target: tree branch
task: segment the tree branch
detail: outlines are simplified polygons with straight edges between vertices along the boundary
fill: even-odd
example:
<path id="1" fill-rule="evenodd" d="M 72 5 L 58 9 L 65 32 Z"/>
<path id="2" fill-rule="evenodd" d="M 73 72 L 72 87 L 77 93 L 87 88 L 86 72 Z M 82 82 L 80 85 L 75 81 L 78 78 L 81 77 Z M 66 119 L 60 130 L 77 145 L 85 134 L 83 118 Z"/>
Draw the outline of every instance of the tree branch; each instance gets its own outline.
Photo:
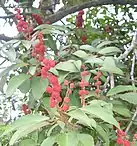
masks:
<path id="1" fill-rule="evenodd" d="M 21 36 L 11 37 L 5 36 L 4 34 L 0 34 L 0 40 L 2 40 L 6 42 L 10 41 L 11 40 L 15 39 L 19 40 L 24 38 L 24 37 L 20 35 Z"/>
<path id="2" fill-rule="evenodd" d="M 124 5 L 129 4 L 133 5 L 137 5 L 137 1 L 133 0 L 92 0 L 88 2 L 85 2 L 79 5 L 75 5 L 71 7 L 65 6 L 63 7 L 58 11 L 54 14 L 50 15 L 45 18 L 45 22 L 48 21 L 50 21 L 52 23 L 56 22 L 60 20 L 68 15 L 76 12 L 83 9 L 88 8 L 95 7 L 99 6 L 112 4 L 116 5 L 117 4 Z M 12 14 L 8 16 L 0 16 L 0 18 L 6 19 L 7 18 L 14 18 L 15 15 L 13 14 L 12 16 Z"/>
<path id="3" fill-rule="evenodd" d="M 95 7 L 103 5 L 107 5 L 112 4 L 116 5 L 117 4 L 124 5 L 129 4 L 133 5 L 137 5 L 137 1 L 133 0 L 91 0 L 91 1 L 83 3 L 82 4 L 73 6 L 68 8 L 64 6 L 63 8 L 62 8 L 57 12 L 56 13 L 45 18 L 45 22 L 48 21 L 50 21 L 52 23 L 56 22 L 60 20 L 69 14 L 71 14 L 83 9 L 88 8 Z"/>

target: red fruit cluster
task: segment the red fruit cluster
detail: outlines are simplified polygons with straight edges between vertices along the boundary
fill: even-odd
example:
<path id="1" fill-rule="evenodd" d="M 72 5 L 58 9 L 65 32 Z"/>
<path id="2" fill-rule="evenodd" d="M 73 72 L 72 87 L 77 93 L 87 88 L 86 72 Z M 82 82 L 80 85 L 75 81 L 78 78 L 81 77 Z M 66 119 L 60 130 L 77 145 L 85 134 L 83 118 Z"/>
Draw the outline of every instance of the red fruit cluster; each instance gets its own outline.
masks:
<path id="1" fill-rule="evenodd" d="M 46 90 L 47 93 L 51 94 L 50 99 L 50 107 L 53 108 L 59 105 L 60 102 L 62 102 L 62 98 L 60 96 L 61 89 L 61 85 L 59 83 L 58 78 L 54 75 L 49 73 L 47 74 L 48 76 L 47 77 L 50 83 L 50 86 L 47 87 Z"/>
<path id="2" fill-rule="evenodd" d="M 117 131 L 117 143 L 118 145 L 127 146 L 131 146 L 130 141 L 126 139 L 126 135 L 125 132 L 119 129 Z"/>
<path id="3" fill-rule="evenodd" d="M 54 67 L 56 63 L 55 62 L 54 60 L 50 60 L 45 58 L 43 61 L 44 66 L 42 67 L 41 71 L 41 75 L 44 79 L 45 78 L 48 76 L 48 72 L 50 69 L 50 68 Z"/>
<path id="4" fill-rule="evenodd" d="M 29 26 L 28 22 L 24 21 L 24 19 L 21 15 L 21 10 L 17 8 L 14 10 L 17 12 L 15 16 L 15 18 L 16 18 L 18 22 L 17 26 L 17 30 L 20 32 L 22 32 L 26 34 L 29 34 L 33 32 L 33 28 Z"/>
<path id="5" fill-rule="evenodd" d="M 41 17 L 37 14 L 32 14 L 32 16 L 39 25 L 43 24 L 43 21 Z"/>
<path id="6" fill-rule="evenodd" d="M 76 27 L 78 28 L 82 28 L 84 20 L 83 18 L 84 12 L 82 9 L 81 11 L 79 11 L 77 16 L 76 17 Z"/>
<path id="7" fill-rule="evenodd" d="M 62 108 L 60 108 L 64 111 L 67 111 L 69 108 L 70 98 L 68 97 L 72 94 L 72 90 L 75 88 L 75 84 L 72 82 L 67 81 L 69 80 L 64 80 L 64 86 L 67 86 L 66 96 L 65 96 L 62 106 Z"/>
<path id="8" fill-rule="evenodd" d="M 21 108 L 25 115 L 32 113 L 31 112 L 29 108 L 28 109 L 28 105 L 24 104 L 23 104 Z"/>
<path id="9" fill-rule="evenodd" d="M 100 85 L 103 83 L 99 80 L 102 75 L 102 72 L 100 71 L 98 71 L 97 74 L 93 79 L 97 81 L 94 83 L 94 85 L 96 88 L 95 92 L 98 94 L 100 94 L 101 90 L 100 92 Z"/>
<path id="10" fill-rule="evenodd" d="M 89 72 L 84 70 L 85 71 L 81 72 L 81 75 L 82 79 L 79 83 L 79 87 L 80 85 L 81 90 L 79 90 L 79 94 L 81 101 L 82 106 L 86 106 L 85 99 L 85 95 L 88 95 L 89 93 L 89 91 L 84 88 L 89 86 L 89 82 L 85 81 L 85 77 L 89 74 Z"/>
<path id="11" fill-rule="evenodd" d="M 32 51 L 32 56 L 36 58 L 37 60 L 41 62 L 42 60 L 43 62 L 45 52 L 46 50 L 46 48 L 44 44 L 43 37 L 42 33 L 39 33 L 38 36 L 39 42 L 36 44 L 35 45 Z"/>

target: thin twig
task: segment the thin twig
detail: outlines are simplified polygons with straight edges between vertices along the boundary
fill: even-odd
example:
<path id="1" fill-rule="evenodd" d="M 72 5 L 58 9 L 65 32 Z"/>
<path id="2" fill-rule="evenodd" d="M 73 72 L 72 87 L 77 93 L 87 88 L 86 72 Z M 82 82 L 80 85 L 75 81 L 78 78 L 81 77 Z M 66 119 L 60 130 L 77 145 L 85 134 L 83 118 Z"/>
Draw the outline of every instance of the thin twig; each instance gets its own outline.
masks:
<path id="1" fill-rule="evenodd" d="M 105 93 L 105 91 L 110 80 L 110 76 L 108 76 L 106 81 L 103 86 L 103 90 Z"/>
<path id="2" fill-rule="evenodd" d="M 125 59 L 128 55 L 133 49 L 137 48 L 137 30 L 134 35 L 132 40 L 131 45 L 129 48 L 127 48 L 125 52 L 118 57 L 118 60 Z"/>
<path id="3" fill-rule="evenodd" d="M 114 76 L 112 72 L 110 75 L 110 87 L 113 88 L 114 88 L 115 84 L 114 80 Z"/>
<path id="4" fill-rule="evenodd" d="M 126 135 L 127 134 L 131 127 L 133 123 L 133 122 L 135 119 L 137 115 L 137 107 L 136 110 L 130 122 L 125 131 Z"/>
<path id="5" fill-rule="evenodd" d="M 135 62 L 135 58 L 136 60 L 135 54 L 133 54 L 132 63 L 131 70 L 130 74 L 132 82 L 132 85 L 135 86 L 134 78 L 134 74 Z"/>

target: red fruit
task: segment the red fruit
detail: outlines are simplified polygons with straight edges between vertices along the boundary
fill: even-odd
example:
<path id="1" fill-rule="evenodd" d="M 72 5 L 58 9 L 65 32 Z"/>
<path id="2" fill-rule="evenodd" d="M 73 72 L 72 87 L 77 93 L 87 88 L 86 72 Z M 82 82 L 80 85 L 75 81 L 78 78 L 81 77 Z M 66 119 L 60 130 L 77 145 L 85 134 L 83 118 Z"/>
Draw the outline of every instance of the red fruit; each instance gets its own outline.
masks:
<path id="1" fill-rule="evenodd" d="M 137 141 L 137 134 L 134 134 L 134 137 Z"/>
<path id="2" fill-rule="evenodd" d="M 83 15 L 84 13 L 83 9 L 82 11 L 81 9 L 78 14 L 79 15 Z"/>
<path id="3" fill-rule="evenodd" d="M 64 102 L 69 103 L 70 102 L 70 98 L 69 97 L 65 97 L 64 100 Z"/>
<path id="4" fill-rule="evenodd" d="M 119 129 L 117 131 L 117 135 L 120 136 L 126 136 L 125 132 Z"/>
<path id="5" fill-rule="evenodd" d="M 83 35 L 81 38 L 82 42 L 85 43 L 86 43 L 87 37 L 88 36 Z"/>
<path id="6" fill-rule="evenodd" d="M 46 21 L 46 24 L 51 24 L 51 22 L 50 21 Z"/>
<path id="7" fill-rule="evenodd" d="M 79 95 L 82 96 L 85 94 L 85 90 L 79 90 Z"/>
<path id="8" fill-rule="evenodd" d="M 62 98 L 60 97 L 58 97 L 57 100 L 58 102 L 62 102 Z"/>
<path id="9" fill-rule="evenodd" d="M 49 63 L 51 67 L 55 67 L 55 63 L 56 64 L 54 60 L 49 60 Z"/>
<path id="10" fill-rule="evenodd" d="M 92 79 L 97 80 L 100 78 L 97 76 L 96 76 Z"/>
<path id="11" fill-rule="evenodd" d="M 75 84 L 74 83 L 70 83 L 70 87 L 71 89 L 75 88 Z"/>
<path id="12" fill-rule="evenodd" d="M 52 89 L 49 85 L 46 89 L 46 92 L 50 94 L 53 92 L 53 87 Z"/>
<path id="13" fill-rule="evenodd" d="M 65 104 L 64 104 L 62 108 L 63 111 L 67 111 L 69 109 L 69 105 Z"/>
<path id="14" fill-rule="evenodd" d="M 64 81 L 64 86 L 68 86 L 69 85 L 69 81 L 67 80 Z"/>
<path id="15" fill-rule="evenodd" d="M 53 88 L 54 91 L 59 92 L 61 91 L 61 85 L 55 85 Z"/>
<path id="16" fill-rule="evenodd" d="M 80 68 L 85 69 L 85 65 L 84 64 L 80 66 L 82 67 Z"/>
<path id="17" fill-rule="evenodd" d="M 23 110 L 24 110 L 28 109 L 28 105 L 24 104 L 23 104 L 21 108 Z"/>
<path id="18" fill-rule="evenodd" d="M 50 101 L 50 107 L 53 108 L 57 105 L 56 104 L 55 100 L 51 98 Z"/>
<path id="19" fill-rule="evenodd" d="M 99 91 L 101 90 L 97 89 L 94 91 L 98 94 L 101 92 Z"/>
<path id="20" fill-rule="evenodd" d="M 122 145 L 120 144 L 124 144 L 124 142 L 122 138 L 121 137 L 117 137 L 117 144 Z"/>
<path id="21" fill-rule="evenodd" d="M 32 33 L 33 32 L 33 28 L 31 27 L 28 29 L 29 33 Z"/>
<path id="22" fill-rule="evenodd" d="M 130 141 L 126 140 L 124 140 L 124 144 L 123 142 L 124 146 L 131 146 L 130 143 Z"/>
<path id="23" fill-rule="evenodd" d="M 27 29 L 27 25 L 25 23 L 23 26 L 24 29 Z"/>
<path id="24" fill-rule="evenodd" d="M 21 32 L 22 30 L 22 28 L 21 27 L 17 27 L 18 31 Z"/>
<path id="25" fill-rule="evenodd" d="M 98 70 L 97 75 L 99 79 L 102 75 L 102 72 L 100 71 L 99 72 Z"/>
<path id="26" fill-rule="evenodd" d="M 19 20 L 21 19 L 21 16 L 18 14 L 16 14 L 15 17 L 18 21 Z"/>
<path id="27" fill-rule="evenodd" d="M 82 73 L 81 71 L 81 76 L 85 76 L 89 75 L 89 72 L 87 71 L 83 71 Z"/>
<path id="28" fill-rule="evenodd" d="M 95 86 L 100 86 L 101 85 L 101 81 L 97 81 L 94 85 Z"/>
<path id="29" fill-rule="evenodd" d="M 89 91 L 87 90 L 85 90 L 85 95 L 88 95 L 89 93 Z"/>

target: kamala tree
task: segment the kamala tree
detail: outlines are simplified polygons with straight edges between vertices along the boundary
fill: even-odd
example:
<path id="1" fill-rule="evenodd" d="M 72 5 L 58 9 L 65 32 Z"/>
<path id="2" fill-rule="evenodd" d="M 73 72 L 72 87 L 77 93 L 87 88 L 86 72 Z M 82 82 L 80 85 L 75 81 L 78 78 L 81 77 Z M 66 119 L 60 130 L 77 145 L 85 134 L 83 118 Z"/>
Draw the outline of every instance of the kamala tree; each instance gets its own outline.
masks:
<path id="1" fill-rule="evenodd" d="M 0 15 L 0 21 L 3 22 L 13 28 L 16 26 L 17 36 L 12 37 L 4 34 L 0 34 L 0 79 L 0 113 L 1 117 L 0 128 L 0 145 L 3 146 L 93 146 L 136 146 L 137 135 L 136 131 L 137 119 L 137 62 L 137 34 L 136 30 L 137 2 L 136 0 L 80 0 L 14 0 L 0 0 L 0 10 L 5 13 Z M 0 26 L 3 28 L 8 26 Z"/>

